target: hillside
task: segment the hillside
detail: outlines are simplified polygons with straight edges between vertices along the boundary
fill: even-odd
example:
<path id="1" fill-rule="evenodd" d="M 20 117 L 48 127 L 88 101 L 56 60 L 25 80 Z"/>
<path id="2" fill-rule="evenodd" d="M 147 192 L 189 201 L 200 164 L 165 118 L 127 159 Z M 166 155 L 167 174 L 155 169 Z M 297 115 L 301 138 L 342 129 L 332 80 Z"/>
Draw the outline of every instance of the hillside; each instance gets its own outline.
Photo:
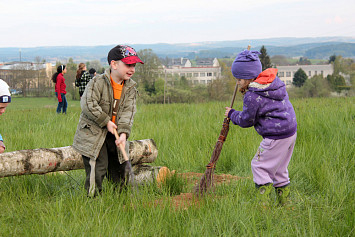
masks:
<path id="1" fill-rule="evenodd" d="M 215 57 L 219 58 L 232 57 L 238 52 L 245 48 L 250 44 L 253 49 L 259 50 L 264 44 L 269 55 L 283 55 L 287 57 L 296 57 L 303 56 L 312 59 L 325 59 L 334 54 L 346 57 L 351 57 L 355 58 L 355 37 L 318 37 L 316 38 L 276 38 L 247 40 L 227 41 L 203 42 L 176 44 L 156 43 L 158 44 L 131 44 L 137 50 L 145 49 L 149 48 L 160 57 L 187 57 L 191 58 L 200 57 Z M 71 57 L 76 61 L 100 60 L 104 62 L 106 57 L 107 53 L 114 45 L 102 45 L 100 46 L 54 46 L 46 47 L 20 48 L 13 47 L 11 48 L 0 48 L 0 62 L 13 61 L 19 61 L 21 51 L 21 61 L 34 61 L 36 55 L 47 61 L 54 62 L 58 60 L 65 60 Z"/>

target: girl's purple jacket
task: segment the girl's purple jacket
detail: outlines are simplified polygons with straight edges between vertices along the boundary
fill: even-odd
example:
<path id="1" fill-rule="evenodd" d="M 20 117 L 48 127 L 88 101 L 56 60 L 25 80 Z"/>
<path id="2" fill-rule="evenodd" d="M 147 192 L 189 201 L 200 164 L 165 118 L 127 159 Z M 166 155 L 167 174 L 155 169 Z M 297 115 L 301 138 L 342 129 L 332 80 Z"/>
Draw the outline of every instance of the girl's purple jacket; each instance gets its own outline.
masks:
<path id="1" fill-rule="evenodd" d="M 233 109 L 230 111 L 228 116 L 234 124 L 244 128 L 254 126 L 255 130 L 264 138 L 268 138 L 276 140 L 289 137 L 295 134 L 297 130 L 297 125 L 295 112 L 292 105 L 289 100 L 285 85 L 275 74 L 275 79 L 269 84 L 260 84 L 256 82 L 250 83 L 248 90 L 244 96 L 243 105 L 243 111 L 236 111 Z"/>

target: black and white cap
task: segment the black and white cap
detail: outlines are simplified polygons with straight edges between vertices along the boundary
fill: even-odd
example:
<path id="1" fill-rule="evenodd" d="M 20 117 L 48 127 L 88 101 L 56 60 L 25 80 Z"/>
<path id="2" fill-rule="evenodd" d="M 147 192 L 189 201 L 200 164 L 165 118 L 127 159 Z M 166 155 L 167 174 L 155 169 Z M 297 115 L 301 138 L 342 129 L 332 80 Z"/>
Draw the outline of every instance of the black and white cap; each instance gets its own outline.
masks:
<path id="1" fill-rule="evenodd" d="M 0 103 L 10 103 L 11 101 L 11 95 L 9 89 L 9 87 L 7 83 L 1 79 L 0 80 Z"/>

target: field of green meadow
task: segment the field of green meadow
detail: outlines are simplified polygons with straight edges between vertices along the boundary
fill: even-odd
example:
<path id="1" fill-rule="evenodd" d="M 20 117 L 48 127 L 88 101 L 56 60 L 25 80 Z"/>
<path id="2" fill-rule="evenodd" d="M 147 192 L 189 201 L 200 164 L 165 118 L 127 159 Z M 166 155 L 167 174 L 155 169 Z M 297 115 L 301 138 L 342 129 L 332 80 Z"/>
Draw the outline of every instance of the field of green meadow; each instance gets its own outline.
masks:
<path id="1" fill-rule="evenodd" d="M 192 187 L 181 176 L 175 175 L 159 188 L 154 183 L 140 188 L 138 194 L 128 190 L 121 192 L 114 191 L 111 185 L 105 181 L 103 195 L 93 199 L 87 198 L 83 188 L 85 176 L 84 170 L 69 171 L 65 174 L 53 175 L 31 175 L 0 178 L 0 236 L 355 236 L 355 156 L 354 152 L 355 136 L 355 97 L 345 98 L 291 99 L 296 112 L 298 123 L 298 135 L 295 149 L 289 168 L 292 192 L 293 207 L 274 207 L 265 209 L 254 200 L 254 187 L 250 165 L 252 159 L 262 138 L 255 132 L 254 128 L 243 129 L 232 125 L 216 168 L 216 174 L 228 174 L 246 178 L 217 186 L 215 192 L 196 201 L 197 204 L 182 208 L 172 208 L 170 196 L 191 192 Z M 228 106 L 229 102 L 212 102 L 200 104 L 139 104 L 130 140 L 153 138 L 160 152 L 154 165 L 168 167 L 178 173 L 193 172 L 203 173 L 209 161 L 223 123 L 224 107 Z M 79 101 L 69 101 L 68 115 L 59 115 L 55 113 L 57 103 L 55 98 L 18 98 L 14 97 L 5 114 L 0 117 L 0 130 L 8 151 L 27 149 L 60 147 L 71 145 L 80 113 Z M 242 108 L 241 99 L 237 98 L 234 106 L 238 109 Z"/>

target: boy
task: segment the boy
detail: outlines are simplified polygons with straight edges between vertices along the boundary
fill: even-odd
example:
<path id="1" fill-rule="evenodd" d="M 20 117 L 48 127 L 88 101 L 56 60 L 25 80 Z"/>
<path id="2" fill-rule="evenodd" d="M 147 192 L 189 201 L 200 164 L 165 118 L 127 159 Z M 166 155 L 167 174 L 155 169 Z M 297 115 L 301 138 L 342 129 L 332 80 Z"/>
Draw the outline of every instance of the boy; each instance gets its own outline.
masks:
<path id="1" fill-rule="evenodd" d="M 1 116 L 4 112 L 5 113 L 7 107 L 11 101 L 11 95 L 9 89 L 9 87 L 7 83 L 1 79 L 0 80 L 0 114 Z M 0 133 L 0 153 L 2 153 L 4 152 L 6 148 L 4 144 L 2 137 Z"/>
<path id="2" fill-rule="evenodd" d="M 100 193 L 102 189 L 102 182 L 106 174 L 110 182 L 117 184 L 122 184 L 125 182 L 124 172 L 126 164 L 121 153 L 116 145 L 123 144 L 128 155 L 128 144 L 126 141 L 130 134 L 134 116 L 136 109 L 136 83 L 131 78 L 135 72 L 136 63 L 144 64 L 133 48 L 125 45 L 118 45 L 109 51 L 107 58 L 110 68 L 106 70 L 104 74 L 94 77 L 88 84 L 82 97 L 80 102 L 82 110 L 74 139 L 73 146 L 82 156 L 85 167 L 86 175 L 85 187 L 90 197 L 96 195 L 96 188 Z M 119 139 L 115 140 L 114 129 L 116 129 L 119 135 Z"/>

